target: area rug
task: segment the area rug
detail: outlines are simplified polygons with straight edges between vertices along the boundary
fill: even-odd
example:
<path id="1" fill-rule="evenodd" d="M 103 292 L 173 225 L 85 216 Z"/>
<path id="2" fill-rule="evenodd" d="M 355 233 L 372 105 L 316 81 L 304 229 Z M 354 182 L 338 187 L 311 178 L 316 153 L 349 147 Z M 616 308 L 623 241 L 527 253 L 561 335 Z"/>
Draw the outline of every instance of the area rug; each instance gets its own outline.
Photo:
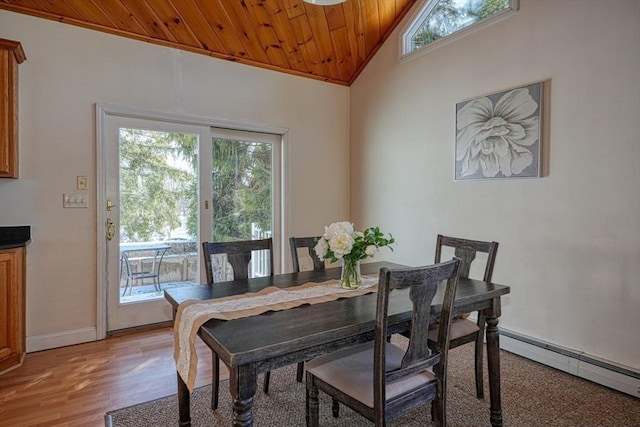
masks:
<path id="1" fill-rule="evenodd" d="M 504 426 L 619 426 L 640 426 L 640 400 L 633 397 L 567 374 L 501 350 L 502 399 Z M 473 366 L 473 345 L 466 345 L 450 351 L 447 409 L 448 425 L 454 427 L 489 426 L 489 414 L 488 381 L 485 368 L 485 400 L 475 398 Z M 261 389 L 261 374 L 254 402 L 254 423 L 256 427 L 305 426 L 305 385 L 295 381 L 296 365 L 272 371 L 269 395 L 265 395 Z M 177 426 L 179 421 L 176 395 L 106 413 L 106 427 L 156 427 Z M 231 426 L 232 414 L 227 381 L 220 384 L 220 403 L 217 411 L 210 410 L 211 388 L 205 387 L 196 389 L 191 398 L 192 427 Z M 339 419 L 332 418 L 330 400 L 320 392 L 320 426 L 343 427 L 372 426 L 370 422 L 341 405 Z M 388 424 L 394 427 L 431 427 L 430 405 L 412 411 Z"/>

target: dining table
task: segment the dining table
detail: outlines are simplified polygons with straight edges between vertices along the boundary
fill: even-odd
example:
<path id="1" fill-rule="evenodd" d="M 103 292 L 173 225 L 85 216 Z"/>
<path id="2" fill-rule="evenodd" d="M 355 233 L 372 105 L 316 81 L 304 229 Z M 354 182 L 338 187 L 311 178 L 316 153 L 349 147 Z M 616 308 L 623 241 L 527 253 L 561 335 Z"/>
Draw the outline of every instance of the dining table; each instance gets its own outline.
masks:
<path id="1" fill-rule="evenodd" d="M 210 319 L 200 326 L 196 333 L 229 369 L 230 375 L 229 384 L 233 405 L 232 426 L 245 427 L 253 426 L 253 406 L 258 374 L 311 359 L 318 356 L 374 339 L 377 298 L 375 292 L 363 295 L 314 304 L 304 304 L 293 308 L 230 320 Z M 490 404 L 489 420 L 492 426 L 502 426 L 498 321 L 501 314 L 501 297 L 511 292 L 509 286 L 479 280 L 460 278 L 453 310 L 453 316 L 480 310 L 485 314 Z M 289 288 L 312 282 L 321 282 L 340 278 L 340 267 L 327 269 L 280 274 L 263 277 L 178 288 L 165 289 L 164 294 L 176 314 L 179 304 L 192 300 L 206 301 L 258 292 L 268 287 Z M 390 296 L 388 318 L 390 333 L 401 333 L 410 329 L 411 304 L 401 290 L 393 290 Z M 190 426 L 190 391 L 182 377 L 178 373 L 179 426 Z M 377 274 L 381 268 L 404 268 L 408 266 L 386 262 L 372 262 L 361 265 L 363 275 Z M 433 300 L 431 313 L 432 321 L 439 319 L 444 292 L 440 289 Z"/>

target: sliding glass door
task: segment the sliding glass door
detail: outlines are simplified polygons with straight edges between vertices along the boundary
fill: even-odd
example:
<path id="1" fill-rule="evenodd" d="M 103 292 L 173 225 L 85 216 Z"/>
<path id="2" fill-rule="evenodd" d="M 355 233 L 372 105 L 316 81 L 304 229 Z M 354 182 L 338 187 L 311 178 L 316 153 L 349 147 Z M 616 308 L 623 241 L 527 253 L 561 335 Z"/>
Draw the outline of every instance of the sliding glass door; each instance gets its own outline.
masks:
<path id="1" fill-rule="evenodd" d="M 280 152 L 281 136 L 113 115 L 107 115 L 105 134 L 104 179 L 105 191 L 102 216 L 105 220 L 106 317 L 107 331 L 111 331 L 167 321 L 173 317 L 163 295 L 164 289 L 203 283 L 206 277 L 201 252 L 202 241 L 228 241 L 257 239 L 280 235 Z M 268 260 L 258 252 L 251 264 L 251 275 L 258 276 L 268 274 Z M 230 277 L 230 267 L 222 259 L 218 264 L 218 281 Z M 278 241 L 274 252 L 280 253 Z"/>

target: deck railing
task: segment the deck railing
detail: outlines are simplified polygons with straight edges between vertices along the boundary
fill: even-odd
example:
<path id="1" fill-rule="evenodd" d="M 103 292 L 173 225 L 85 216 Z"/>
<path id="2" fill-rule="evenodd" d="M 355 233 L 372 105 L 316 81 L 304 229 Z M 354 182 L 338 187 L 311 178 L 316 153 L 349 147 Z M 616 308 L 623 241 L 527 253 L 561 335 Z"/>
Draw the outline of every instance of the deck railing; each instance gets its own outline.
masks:
<path id="1" fill-rule="evenodd" d="M 265 251 L 255 251 L 252 253 L 251 270 L 251 277 L 264 277 L 270 275 L 270 265 L 269 254 Z M 272 235 L 272 231 L 265 231 L 261 230 L 257 223 L 251 223 L 251 240 L 258 240 L 270 238 Z"/>
<path id="2" fill-rule="evenodd" d="M 159 275 L 159 280 L 160 284 L 178 282 L 199 282 L 198 263 L 198 242 L 192 241 L 169 241 L 163 242 L 170 246 L 163 258 L 160 266 Z M 144 271 L 150 269 L 154 260 L 153 254 L 148 251 L 139 251 L 137 252 L 130 252 L 129 259 L 133 271 Z M 135 279 L 133 285 L 141 285 L 152 284 L 154 280 L 150 279 Z M 126 270 L 121 273 L 121 285 L 123 288 L 126 281 Z"/>
<path id="3" fill-rule="evenodd" d="M 199 259 L 199 242 L 186 240 L 168 241 L 161 242 L 170 245 L 160 265 L 159 278 L 160 283 L 188 282 L 199 283 L 198 263 Z M 250 267 L 251 277 L 263 277 L 270 274 L 270 261 L 268 251 L 253 251 Z M 142 251 L 129 253 L 129 260 L 134 271 L 142 271 L 149 268 L 153 262 L 153 255 L 148 252 Z M 216 280 L 231 280 L 233 272 L 226 262 L 226 257 L 214 257 L 213 261 Z M 265 231 L 261 230 L 257 223 L 252 223 L 251 232 L 251 240 L 270 238 L 272 234 L 271 230 Z M 136 279 L 133 285 L 144 285 L 153 283 L 153 279 Z M 121 280 L 121 286 L 124 287 L 125 280 Z M 122 273 L 121 278 L 125 279 L 126 273 Z"/>

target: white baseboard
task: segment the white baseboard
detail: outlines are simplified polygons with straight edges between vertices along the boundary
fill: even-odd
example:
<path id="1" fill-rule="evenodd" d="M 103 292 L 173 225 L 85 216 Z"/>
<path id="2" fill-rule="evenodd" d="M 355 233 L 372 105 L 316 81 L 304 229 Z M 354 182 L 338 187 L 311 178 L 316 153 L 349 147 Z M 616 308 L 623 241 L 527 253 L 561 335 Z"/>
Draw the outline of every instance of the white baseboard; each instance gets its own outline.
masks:
<path id="1" fill-rule="evenodd" d="M 603 361 L 591 356 L 551 344 L 510 331 L 500 329 L 500 348 L 529 359 L 616 390 L 640 398 L 640 373 L 628 367 L 620 366 L 607 361 Z"/>
<path id="2" fill-rule="evenodd" d="M 26 339 L 26 352 L 28 353 L 55 348 L 60 347 L 88 342 L 97 341 L 97 332 L 95 327 L 88 327 L 74 330 L 70 330 L 41 335 L 29 336 Z"/>

